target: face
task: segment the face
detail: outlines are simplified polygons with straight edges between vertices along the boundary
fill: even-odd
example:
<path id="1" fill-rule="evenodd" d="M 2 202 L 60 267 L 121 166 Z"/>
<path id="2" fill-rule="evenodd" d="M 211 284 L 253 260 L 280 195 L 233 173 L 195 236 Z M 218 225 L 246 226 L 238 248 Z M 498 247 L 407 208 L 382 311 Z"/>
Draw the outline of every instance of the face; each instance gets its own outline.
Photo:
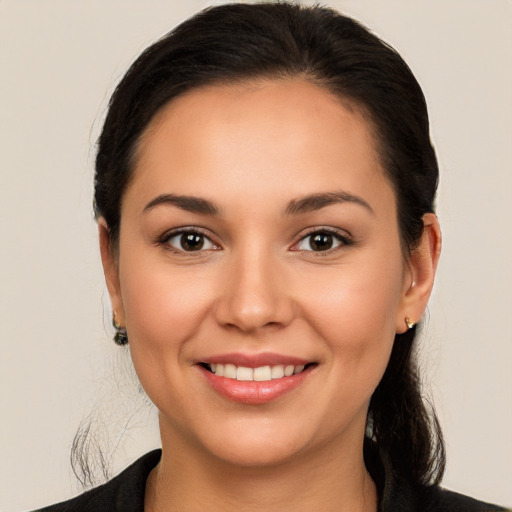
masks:
<path id="1" fill-rule="evenodd" d="M 133 179 L 123 197 L 119 249 L 114 255 L 104 234 L 102 238 L 102 254 L 113 305 L 120 323 L 126 325 L 133 362 L 142 386 L 159 410 L 162 438 L 187 451 L 243 465 L 274 464 L 324 450 L 342 450 L 363 440 L 368 402 L 386 367 L 396 332 L 405 331 L 405 316 L 418 317 L 424 304 L 413 302 L 414 262 L 406 260 L 401 251 L 394 192 L 380 165 L 369 125 L 357 111 L 308 81 L 260 81 L 251 85 L 218 86 L 194 90 L 168 104 L 152 121 L 140 143 Z"/>

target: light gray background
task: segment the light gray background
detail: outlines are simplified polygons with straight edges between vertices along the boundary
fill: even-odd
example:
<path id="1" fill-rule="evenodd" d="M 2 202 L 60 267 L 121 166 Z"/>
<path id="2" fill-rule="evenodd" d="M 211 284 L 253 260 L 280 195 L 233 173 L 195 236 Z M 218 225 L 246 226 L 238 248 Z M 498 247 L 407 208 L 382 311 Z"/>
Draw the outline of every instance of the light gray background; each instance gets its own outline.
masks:
<path id="1" fill-rule="evenodd" d="M 154 413 L 144 405 L 129 375 L 126 355 L 110 341 L 110 310 L 101 272 L 91 205 L 94 149 L 108 97 L 130 62 L 143 48 L 180 21 L 211 2 L 195 0 L 9 0 L 0 0 L 0 254 L 0 511 L 25 510 L 63 499 L 80 490 L 69 471 L 69 447 L 80 420 L 95 409 L 97 435 L 114 447 L 129 415 L 138 410 L 112 462 L 115 472 L 144 451 L 159 445 Z M 430 109 L 433 137 L 440 161 L 442 177 L 438 206 L 444 234 L 444 250 L 421 350 L 427 393 L 432 393 L 443 424 L 449 456 L 445 486 L 489 500 L 512 505 L 512 336 L 510 326 L 512 299 L 512 2 L 508 0 L 345 0 L 325 2 L 361 20 L 396 47 L 412 67 L 424 89 Z"/>

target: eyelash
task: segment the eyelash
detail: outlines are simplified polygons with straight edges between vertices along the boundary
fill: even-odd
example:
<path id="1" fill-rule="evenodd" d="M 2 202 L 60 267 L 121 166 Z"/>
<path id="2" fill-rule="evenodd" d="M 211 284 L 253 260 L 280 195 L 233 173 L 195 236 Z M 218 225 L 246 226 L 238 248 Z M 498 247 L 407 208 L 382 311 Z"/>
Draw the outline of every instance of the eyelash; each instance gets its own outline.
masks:
<path id="1" fill-rule="evenodd" d="M 323 227 L 315 227 L 305 234 L 301 236 L 299 240 L 295 242 L 293 248 L 315 235 L 324 234 L 333 237 L 340 244 L 336 246 L 323 251 L 303 250 L 303 252 L 310 252 L 320 257 L 326 255 L 333 253 L 343 247 L 353 246 L 355 242 L 348 233 L 337 230 L 333 228 Z M 300 251 L 300 249 L 291 249 L 294 250 Z M 311 240 L 309 244 L 311 248 Z"/>
<path id="2" fill-rule="evenodd" d="M 205 251 L 201 248 L 195 251 L 188 251 L 174 247 L 169 243 L 171 239 L 185 235 L 196 235 L 202 237 L 203 241 L 208 241 L 213 247 L 205 250 L 218 250 L 219 246 L 213 241 L 210 236 L 201 229 L 196 227 L 187 227 L 173 230 L 162 235 L 157 241 L 157 243 L 165 247 L 165 249 L 169 250 L 176 254 L 184 256 L 189 256 L 195 253 L 200 253 Z"/>
<path id="3" fill-rule="evenodd" d="M 157 239 L 157 243 L 176 254 L 184 256 L 190 256 L 191 254 L 204 252 L 206 250 L 219 250 L 220 248 L 202 229 L 195 227 L 186 227 L 167 232 Z M 321 256 L 329 254 L 337 250 L 341 247 L 354 245 L 354 241 L 345 231 L 343 235 L 340 231 L 331 228 L 315 227 L 301 237 L 298 241 L 294 243 L 291 250 L 299 252 L 309 252 L 313 253 L 317 256 Z M 334 247 L 319 251 L 299 249 L 292 249 L 300 244 L 309 238 L 320 234 L 327 235 L 333 237 L 339 244 Z M 179 249 L 173 246 L 168 242 L 173 239 L 185 235 L 196 235 L 202 237 L 203 243 L 206 241 L 213 246 L 207 249 L 201 248 L 197 250 L 188 251 L 184 249 Z M 311 240 L 309 245 L 311 248 Z"/>

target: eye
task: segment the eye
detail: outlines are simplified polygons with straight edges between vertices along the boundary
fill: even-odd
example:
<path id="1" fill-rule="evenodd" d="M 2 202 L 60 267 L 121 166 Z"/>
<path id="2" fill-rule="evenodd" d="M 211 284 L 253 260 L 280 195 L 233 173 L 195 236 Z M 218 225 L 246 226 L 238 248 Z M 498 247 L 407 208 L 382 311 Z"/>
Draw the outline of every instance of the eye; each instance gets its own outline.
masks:
<path id="1" fill-rule="evenodd" d="M 184 252 L 194 252 L 218 249 L 218 247 L 204 234 L 195 230 L 180 230 L 182 231 L 172 233 L 166 236 L 162 242 L 163 243 L 170 246 L 177 251 Z"/>
<path id="2" fill-rule="evenodd" d="M 339 234 L 325 230 L 319 230 L 309 234 L 301 239 L 297 245 L 297 250 L 304 251 L 325 252 L 336 248 L 343 245 L 349 245 L 350 241 L 348 238 Z"/>

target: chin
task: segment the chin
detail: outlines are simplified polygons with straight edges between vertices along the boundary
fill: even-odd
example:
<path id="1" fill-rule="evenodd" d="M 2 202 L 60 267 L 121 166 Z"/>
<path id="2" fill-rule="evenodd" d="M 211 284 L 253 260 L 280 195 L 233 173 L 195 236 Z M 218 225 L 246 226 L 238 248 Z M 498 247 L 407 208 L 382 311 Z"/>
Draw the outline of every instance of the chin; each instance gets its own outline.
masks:
<path id="1" fill-rule="evenodd" d="M 232 441 L 221 446 L 215 446 L 212 453 L 223 462 L 233 466 L 251 468 L 265 468 L 278 466 L 291 461 L 297 454 L 297 447 L 289 439 L 287 443 L 281 439 L 272 440 L 256 438 L 249 438 L 245 439 L 239 439 L 234 442 Z"/>
<path id="2" fill-rule="evenodd" d="M 286 421 L 274 421 L 268 417 L 257 419 L 240 418 L 236 421 L 232 419 L 226 423 L 221 422 L 213 422 L 208 425 L 201 425 L 198 430 L 187 431 L 194 437 L 189 437 L 189 442 L 195 444 L 199 457 L 215 459 L 229 465 L 243 467 L 267 467 L 279 465 L 291 460 L 308 445 L 314 433 L 305 428 L 297 428 L 296 420 L 292 422 Z"/>

